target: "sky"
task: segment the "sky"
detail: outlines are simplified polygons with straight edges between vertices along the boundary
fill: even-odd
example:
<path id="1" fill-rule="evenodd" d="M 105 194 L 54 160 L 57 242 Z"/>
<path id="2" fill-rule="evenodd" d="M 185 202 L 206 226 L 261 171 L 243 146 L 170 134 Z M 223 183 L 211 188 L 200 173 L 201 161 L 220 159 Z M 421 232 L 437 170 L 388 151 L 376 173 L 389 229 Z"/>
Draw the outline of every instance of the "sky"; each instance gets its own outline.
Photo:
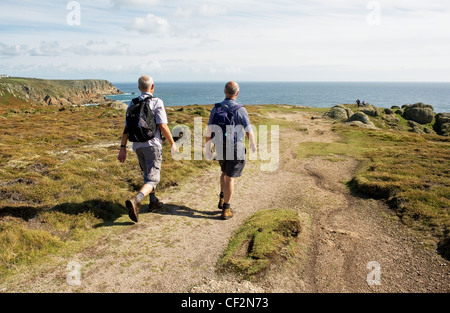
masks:
<path id="1" fill-rule="evenodd" d="M 54 79 L 106 79 L 113 82 L 135 82 L 140 75 L 148 74 L 158 81 L 361 81 L 450 82 L 450 1 L 446 0 L 319 0 L 311 1 L 289 0 L 103 0 L 96 1 L 86 0 L 71 1 L 65 0 L 1 0 L 0 5 L 0 74 L 15 76 Z"/>

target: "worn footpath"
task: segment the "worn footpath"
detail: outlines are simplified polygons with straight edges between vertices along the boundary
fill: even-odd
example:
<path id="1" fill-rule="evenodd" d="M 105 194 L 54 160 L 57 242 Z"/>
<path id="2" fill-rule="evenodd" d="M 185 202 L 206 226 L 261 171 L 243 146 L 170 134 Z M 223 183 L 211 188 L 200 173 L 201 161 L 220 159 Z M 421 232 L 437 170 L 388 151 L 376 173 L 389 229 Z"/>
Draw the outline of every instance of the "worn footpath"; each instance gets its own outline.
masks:
<path id="1" fill-rule="evenodd" d="M 42 264 L 37 274 L 19 276 L 4 289 L 9 292 L 245 292 L 450 292 L 450 263 L 435 253 L 422 247 L 383 202 L 355 197 L 344 184 L 351 179 L 358 165 L 355 159 L 343 157 L 335 159 L 323 157 L 297 158 L 297 150 L 300 142 L 332 142 L 339 139 L 331 129 L 331 122 L 320 119 L 311 119 L 311 113 L 294 113 L 290 114 L 271 114 L 272 119 L 296 121 L 308 130 L 283 129 L 280 134 L 280 164 L 275 172 L 260 171 L 261 162 L 249 162 L 242 177 L 237 180 L 232 205 L 236 212 L 235 218 L 222 222 L 217 206 L 219 187 L 219 167 L 191 178 L 181 185 L 172 188 L 160 195 L 165 207 L 154 212 L 141 212 L 139 224 L 130 224 L 125 216 L 106 228 L 96 244 L 48 266 Z M 272 208 L 296 210 L 304 222 L 300 239 L 302 254 L 298 260 L 290 260 L 286 265 L 269 271 L 264 278 L 252 281 L 244 280 L 233 274 L 218 273 L 216 265 L 230 238 L 245 220 L 257 211 Z M 80 274 L 73 284 L 70 275 L 73 270 L 79 270 Z"/>

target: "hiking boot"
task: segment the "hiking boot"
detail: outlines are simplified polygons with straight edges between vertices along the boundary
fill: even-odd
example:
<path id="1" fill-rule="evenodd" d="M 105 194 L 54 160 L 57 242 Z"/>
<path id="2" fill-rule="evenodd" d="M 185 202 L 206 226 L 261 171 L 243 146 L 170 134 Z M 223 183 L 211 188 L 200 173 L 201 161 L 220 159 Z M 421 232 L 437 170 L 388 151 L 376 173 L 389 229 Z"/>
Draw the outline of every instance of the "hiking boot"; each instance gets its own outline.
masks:
<path id="1" fill-rule="evenodd" d="M 126 206 L 129 211 L 129 216 L 131 220 L 137 223 L 138 221 L 138 216 L 141 206 L 141 202 L 138 201 L 136 197 L 134 197 L 126 201 Z"/>
<path id="2" fill-rule="evenodd" d="M 225 208 L 223 209 L 222 210 L 221 218 L 224 220 L 227 220 L 233 217 L 234 210 L 233 210 L 230 208 Z"/>
<path id="3" fill-rule="evenodd" d="M 149 205 L 149 212 L 153 212 L 157 210 L 162 208 L 163 207 L 163 203 L 158 200 L 157 202 L 153 202 L 152 204 L 152 201 Z"/>

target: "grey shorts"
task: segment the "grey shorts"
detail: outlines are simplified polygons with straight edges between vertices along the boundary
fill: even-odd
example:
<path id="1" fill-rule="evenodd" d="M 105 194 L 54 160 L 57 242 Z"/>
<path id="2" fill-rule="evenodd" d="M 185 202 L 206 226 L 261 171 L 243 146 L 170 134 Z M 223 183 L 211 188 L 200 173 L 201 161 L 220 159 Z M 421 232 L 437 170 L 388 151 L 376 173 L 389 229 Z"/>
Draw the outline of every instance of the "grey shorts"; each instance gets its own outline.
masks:
<path id="1" fill-rule="evenodd" d="M 140 166 L 143 172 L 144 184 L 151 184 L 156 190 L 156 187 L 160 181 L 160 173 L 162 161 L 162 148 L 158 146 L 151 146 L 137 149 L 136 152 Z"/>

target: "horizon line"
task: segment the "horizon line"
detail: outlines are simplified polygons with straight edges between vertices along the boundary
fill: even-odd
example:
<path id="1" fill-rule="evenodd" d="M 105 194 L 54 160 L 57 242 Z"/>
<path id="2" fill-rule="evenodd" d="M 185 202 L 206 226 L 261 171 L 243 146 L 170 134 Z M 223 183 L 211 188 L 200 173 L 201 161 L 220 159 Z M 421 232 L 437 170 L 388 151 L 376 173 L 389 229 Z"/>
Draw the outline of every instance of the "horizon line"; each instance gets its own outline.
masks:
<path id="1" fill-rule="evenodd" d="M 450 81 L 413 81 L 387 80 L 383 81 L 379 80 L 369 81 L 345 80 L 346 81 L 320 80 L 234 80 L 241 83 L 450 83 Z M 104 78 L 46 78 L 36 77 L 14 76 L 8 76 L 6 77 L 0 77 L 0 82 L 2 78 L 21 78 L 30 79 L 53 80 L 106 80 L 112 83 L 135 83 L 135 81 L 115 81 L 110 79 Z M 222 83 L 229 80 L 162 80 L 160 81 L 156 81 L 156 83 Z M 137 84 L 137 78 L 136 81 Z"/>
<path id="2" fill-rule="evenodd" d="M 450 81 L 301 81 L 303 80 L 295 81 L 291 80 L 287 81 L 277 80 L 273 81 L 269 81 L 261 80 L 262 81 L 254 80 L 235 80 L 239 83 L 450 83 Z M 214 83 L 223 83 L 228 80 L 201 80 L 181 81 L 162 80 L 154 82 L 157 83 Z M 133 81 L 117 81 L 109 80 L 110 82 L 119 83 L 136 83 Z M 137 79 L 136 82 L 137 84 Z"/>

